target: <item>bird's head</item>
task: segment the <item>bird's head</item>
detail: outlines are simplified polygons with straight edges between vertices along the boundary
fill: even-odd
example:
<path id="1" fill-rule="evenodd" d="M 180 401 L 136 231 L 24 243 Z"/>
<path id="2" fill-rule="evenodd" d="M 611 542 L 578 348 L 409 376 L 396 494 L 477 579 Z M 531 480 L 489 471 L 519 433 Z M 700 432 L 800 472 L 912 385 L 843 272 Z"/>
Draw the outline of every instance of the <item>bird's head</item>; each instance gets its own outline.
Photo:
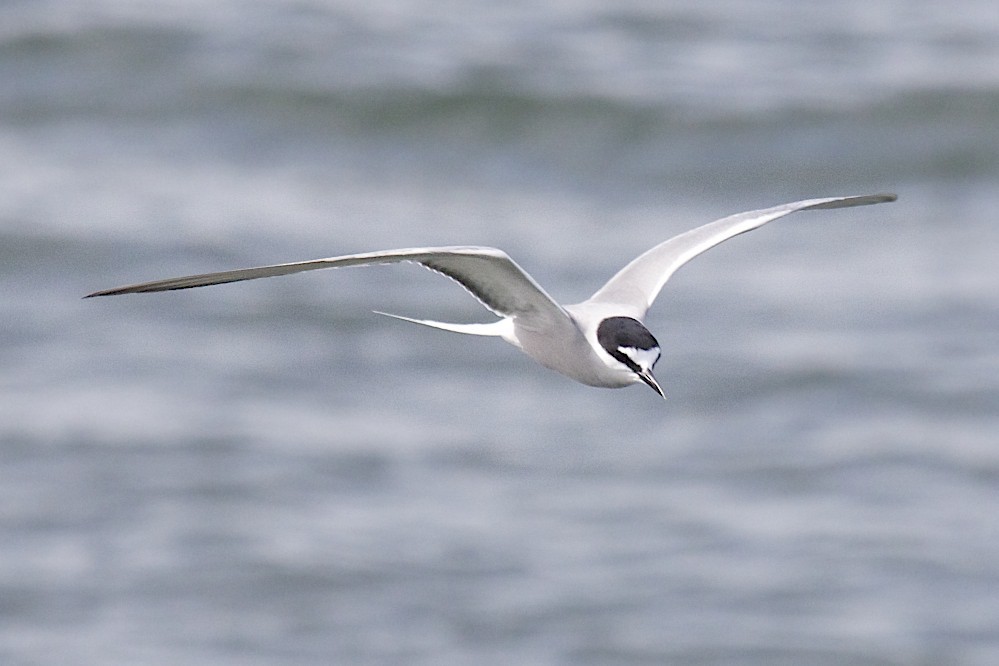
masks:
<path id="1" fill-rule="evenodd" d="M 665 394 L 651 372 L 660 357 L 660 348 L 656 339 L 640 321 L 630 317 L 616 316 L 603 319 L 597 328 L 597 340 L 604 350 L 616 361 L 625 367 L 632 375 L 635 382 L 642 381 L 665 399 Z"/>

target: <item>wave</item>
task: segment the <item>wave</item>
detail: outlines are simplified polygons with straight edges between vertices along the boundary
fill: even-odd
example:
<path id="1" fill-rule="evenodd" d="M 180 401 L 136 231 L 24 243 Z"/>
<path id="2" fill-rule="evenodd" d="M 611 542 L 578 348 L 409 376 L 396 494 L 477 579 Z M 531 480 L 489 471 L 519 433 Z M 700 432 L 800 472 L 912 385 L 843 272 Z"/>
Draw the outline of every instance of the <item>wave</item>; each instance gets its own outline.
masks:
<path id="1" fill-rule="evenodd" d="M 898 182 L 946 177 L 991 178 L 999 172 L 999 88 L 975 83 L 944 83 L 934 75 L 897 84 L 869 76 L 861 85 L 832 63 L 816 71 L 812 83 L 794 82 L 781 91 L 778 78 L 762 87 L 759 79 L 725 87 L 687 80 L 655 90 L 631 90 L 613 85 L 615 77 L 627 75 L 627 62 L 591 78 L 575 75 L 547 86 L 523 67 L 467 63 L 447 76 L 420 62 L 405 70 L 375 62 L 330 62 L 328 68 L 304 46 L 206 38 L 193 26 L 97 25 L 71 30 L 43 30 L 0 34 L 0 129 L 53 142 L 108 141 L 107 152 L 129 150 L 136 142 L 157 156 L 210 149 L 242 161 L 337 162 L 365 171 L 437 169 L 460 178 L 470 173 L 525 182 L 566 180 L 583 189 L 655 193 L 665 185 L 689 191 L 771 189 L 775 183 L 795 194 L 870 183 L 891 190 Z"/>

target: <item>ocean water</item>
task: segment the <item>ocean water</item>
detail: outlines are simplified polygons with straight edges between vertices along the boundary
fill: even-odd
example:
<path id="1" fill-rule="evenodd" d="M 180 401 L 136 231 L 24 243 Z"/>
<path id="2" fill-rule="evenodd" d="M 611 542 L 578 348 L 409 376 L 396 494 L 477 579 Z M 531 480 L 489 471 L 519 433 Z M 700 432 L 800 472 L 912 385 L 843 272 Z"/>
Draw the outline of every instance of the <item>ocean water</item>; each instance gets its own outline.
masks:
<path id="1" fill-rule="evenodd" d="M 28 0 L 0 5 L 0 662 L 6 664 L 575 664 L 995 664 L 999 659 L 999 15 L 986 0 L 804 3 L 790 0 L 638 2 L 223 1 Z M 665 349 L 656 371 L 670 399 L 638 386 L 616 391 L 588 388 L 547 371 L 500 341 L 450 335 L 379 317 L 372 309 L 452 321 L 488 321 L 491 316 L 458 287 L 416 267 L 396 266 L 308 274 L 176 293 L 82 300 L 89 291 L 155 278 L 410 245 L 481 244 L 503 247 L 560 301 L 582 301 L 629 259 L 662 239 L 727 214 L 811 196 L 897 191 L 894 205 L 798 214 L 710 250 L 672 279 L 646 321 Z"/>

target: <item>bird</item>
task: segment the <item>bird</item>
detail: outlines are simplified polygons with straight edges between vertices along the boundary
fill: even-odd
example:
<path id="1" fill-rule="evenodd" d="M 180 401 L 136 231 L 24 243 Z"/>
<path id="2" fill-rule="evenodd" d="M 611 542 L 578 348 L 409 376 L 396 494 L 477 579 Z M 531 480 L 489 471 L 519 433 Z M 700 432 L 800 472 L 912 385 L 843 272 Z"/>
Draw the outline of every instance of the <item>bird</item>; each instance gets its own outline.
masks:
<path id="1" fill-rule="evenodd" d="M 276 276 L 320 269 L 404 262 L 415 262 L 458 283 L 499 319 L 488 323 L 450 323 L 377 312 L 400 320 L 462 334 L 500 337 L 542 365 L 588 386 L 618 388 L 644 383 L 665 400 L 666 394 L 652 372 L 661 355 L 660 344 L 642 321 L 668 279 L 688 261 L 724 241 L 796 212 L 861 206 L 896 201 L 894 193 L 808 199 L 730 215 L 678 235 L 652 247 L 627 264 L 586 300 L 572 305 L 561 305 L 501 249 L 481 246 L 452 246 L 409 248 L 370 252 L 164 279 L 93 292 L 84 298 L 185 289 Z"/>

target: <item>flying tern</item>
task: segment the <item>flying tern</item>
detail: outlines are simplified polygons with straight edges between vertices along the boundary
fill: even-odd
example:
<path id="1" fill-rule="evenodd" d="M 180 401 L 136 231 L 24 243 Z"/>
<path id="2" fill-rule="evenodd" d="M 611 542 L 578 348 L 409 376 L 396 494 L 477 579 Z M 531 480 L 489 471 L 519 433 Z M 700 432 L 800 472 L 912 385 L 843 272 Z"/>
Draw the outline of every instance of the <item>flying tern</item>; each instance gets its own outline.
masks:
<path id="1" fill-rule="evenodd" d="M 459 324 L 389 315 L 394 318 L 452 332 L 502 338 L 544 366 L 589 386 L 619 388 L 642 382 L 665 398 L 664 392 L 652 372 L 661 352 L 658 341 L 641 322 L 672 273 L 696 256 L 723 241 L 798 211 L 851 207 L 895 201 L 893 193 L 809 199 L 732 215 L 690 230 L 654 246 L 629 263 L 583 303 L 561 306 L 526 272 L 503 251 L 492 247 L 462 246 L 412 248 L 371 252 L 158 280 L 94 292 L 89 297 L 185 289 L 283 275 L 318 269 L 403 262 L 416 262 L 459 283 L 499 319 L 490 323 Z"/>

